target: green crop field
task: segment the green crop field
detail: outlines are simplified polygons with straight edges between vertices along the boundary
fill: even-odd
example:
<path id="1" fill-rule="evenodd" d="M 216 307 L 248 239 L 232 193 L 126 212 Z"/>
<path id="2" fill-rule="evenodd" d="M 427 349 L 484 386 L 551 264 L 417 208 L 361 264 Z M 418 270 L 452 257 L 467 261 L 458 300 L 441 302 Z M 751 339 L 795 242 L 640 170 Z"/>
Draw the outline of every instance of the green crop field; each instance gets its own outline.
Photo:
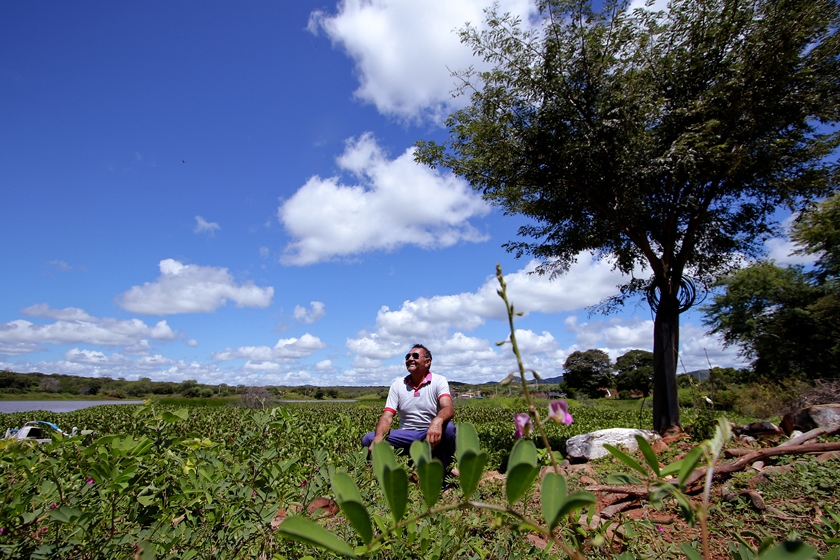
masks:
<path id="1" fill-rule="evenodd" d="M 313 519 L 353 547 L 363 544 L 343 515 L 311 509 L 315 498 L 335 498 L 330 482 L 335 472 L 346 471 L 355 482 L 379 532 L 387 530 L 388 506 L 359 442 L 363 434 L 375 426 L 382 402 L 289 404 L 264 412 L 232 407 L 101 406 L 64 414 L 40 413 L 37 419 L 52 421 L 68 431 L 71 426 L 96 432 L 43 445 L 3 441 L 0 445 L 0 556 L 13 558 L 139 558 L 141 549 L 148 558 L 316 558 L 332 556 L 321 549 L 281 538 L 278 526 L 284 516 L 297 514 Z M 459 507 L 459 488 L 451 488 L 439 499 L 451 509 L 440 515 L 421 517 L 403 527 L 369 558 L 557 558 L 558 550 L 546 551 L 525 524 L 508 522 L 492 511 Z M 823 553 L 829 540 L 840 537 L 840 527 L 822 522 L 837 505 L 836 462 L 804 462 L 760 488 L 779 514 L 756 512 L 745 502 L 715 502 L 709 517 L 720 543 L 736 541 L 736 534 L 765 531 L 781 540 L 793 530 Z M 696 531 L 681 523 L 682 535 L 673 530 L 680 513 L 676 503 L 665 500 L 658 511 L 621 522 L 621 531 L 586 528 L 587 509 L 576 522 L 560 529 L 567 538 L 585 548 L 589 557 L 681 557 L 680 540 L 696 538 Z M 487 471 L 505 470 L 514 441 L 513 413 L 524 410 L 524 399 L 499 400 L 457 406 L 456 422 L 475 425 L 482 448 L 487 452 Z M 565 440 L 573 435 L 609 427 L 650 426 L 649 409 L 621 409 L 572 405 L 573 425 L 545 425 L 551 448 L 562 450 Z M 505 504 L 503 483 L 493 479 L 479 486 L 474 498 L 489 504 Z M 619 460 L 602 459 L 586 475 L 603 479 L 629 470 Z M 538 481 L 527 492 L 520 505 L 527 517 L 541 519 L 540 503 L 533 497 Z M 0 431 L 34 418 L 32 413 L 0 415 Z M 425 511 L 420 489 L 408 488 L 408 511 Z M 568 475 L 569 492 L 584 488 L 578 473 Z M 674 459 L 681 450 L 675 447 L 662 461 Z M 540 439 L 533 437 L 538 449 L 544 447 Z M 544 452 L 538 460 L 547 465 Z M 737 490 L 738 476 L 731 481 Z"/>

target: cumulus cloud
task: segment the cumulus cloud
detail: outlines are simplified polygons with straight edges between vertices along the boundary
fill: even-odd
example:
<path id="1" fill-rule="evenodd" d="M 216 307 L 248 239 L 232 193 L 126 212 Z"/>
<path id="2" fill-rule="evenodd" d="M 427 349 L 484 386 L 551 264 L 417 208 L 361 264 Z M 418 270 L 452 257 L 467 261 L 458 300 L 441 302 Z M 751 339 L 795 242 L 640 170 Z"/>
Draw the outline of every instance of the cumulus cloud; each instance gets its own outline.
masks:
<path id="1" fill-rule="evenodd" d="M 79 364 L 112 365 L 123 365 L 129 362 L 128 358 L 118 353 L 114 353 L 109 356 L 102 352 L 93 350 L 74 348 L 64 353 L 64 359 L 70 362 Z"/>
<path id="2" fill-rule="evenodd" d="M 16 320 L 0 325 L 0 344 L 27 344 L 31 345 L 48 344 L 64 345 L 79 344 L 91 344 L 109 346 L 133 345 L 144 339 L 171 340 L 175 339 L 175 333 L 165 321 L 160 321 L 153 326 L 148 326 L 139 319 L 121 320 L 104 318 L 93 321 L 57 321 L 51 324 L 41 325 L 24 320 Z"/>
<path id="3" fill-rule="evenodd" d="M 344 185 L 335 177 L 327 178 L 313 177 L 278 209 L 278 218 L 295 240 L 287 245 L 281 262 L 291 265 L 307 265 L 340 257 L 347 257 L 375 250 L 390 251 L 406 245 L 412 245 L 427 249 L 447 247 L 463 241 L 470 242 L 484 241 L 488 238 L 469 223 L 469 219 L 488 214 L 489 206 L 460 178 L 414 163 L 412 147 L 395 159 L 389 159 L 370 133 L 349 141 L 344 152 L 337 160 L 340 167 L 354 175 L 360 184 Z"/>
<path id="4" fill-rule="evenodd" d="M 267 308 L 272 302 L 274 287 L 260 288 L 249 281 L 238 285 L 226 268 L 222 268 L 185 264 L 173 259 L 164 259 L 158 264 L 162 275 L 154 282 L 147 282 L 140 286 L 135 286 L 117 297 L 117 302 L 122 308 L 134 313 L 160 315 L 211 312 L 224 305 L 230 299 L 239 307 Z"/>
<path id="5" fill-rule="evenodd" d="M 506 316 L 504 304 L 497 294 L 498 284 L 495 276 L 488 276 L 484 284 L 475 291 L 452 295 L 444 295 L 405 301 L 399 309 L 393 310 L 384 305 L 377 314 L 375 333 L 364 332 L 347 342 L 347 347 L 355 353 L 374 359 L 386 359 L 399 354 L 405 345 L 416 339 L 429 340 L 445 340 L 450 330 L 473 331 L 490 319 L 504 320 Z M 538 262 L 533 261 L 519 271 L 505 275 L 509 297 L 516 309 L 526 315 L 533 312 L 552 313 L 571 311 L 596 304 L 613 294 L 624 277 L 607 262 L 596 260 L 586 252 L 580 255 L 567 274 L 558 277 L 554 280 L 532 273 Z"/>
<path id="6" fill-rule="evenodd" d="M 202 217 L 203 216 L 195 216 L 196 225 L 194 229 L 194 233 L 207 233 L 211 235 L 216 231 L 221 229 L 219 224 L 214 222 L 209 222 Z"/>
<path id="7" fill-rule="evenodd" d="M 798 213 L 794 213 L 789 216 L 782 222 L 781 227 L 783 234 L 781 237 L 777 237 L 771 238 L 764 242 L 767 253 L 767 258 L 774 261 L 778 266 L 797 265 L 813 265 L 816 261 L 819 255 L 793 254 L 802 247 L 791 240 L 789 235 L 794 222 L 798 218 Z"/>
<path id="8" fill-rule="evenodd" d="M 402 119 L 413 120 L 425 117 L 438 120 L 466 102 L 464 98 L 452 98 L 452 92 L 456 84 L 452 72 L 473 66 L 484 68 L 484 63 L 472 55 L 471 49 L 460 43 L 457 32 L 469 22 L 480 27 L 484 20 L 483 10 L 489 3 L 483 0 L 464 0 L 456 2 L 445 0 L 376 0 L 343 0 L 334 15 L 318 10 L 311 14 L 308 29 L 316 34 L 322 31 L 354 61 L 360 84 L 355 94 L 358 98 L 375 106 L 380 113 Z M 531 0 L 499 0 L 500 11 L 519 15 L 527 23 L 535 8 Z"/>
<path id="9" fill-rule="evenodd" d="M 97 322 L 96 318 L 92 317 L 83 310 L 78 308 L 70 307 L 62 309 L 53 309 L 46 303 L 41 303 L 26 307 L 20 310 L 21 314 L 33 317 L 41 317 L 65 321 L 74 321 Z"/>
<path id="10" fill-rule="evenodd" d="M 296 360 L 310 356 L 327 345 L 317 337 L 307 333 L 298 338 L 280 339 L 274 347 L 262 346 L 246 346 L 240 347 L 236 350 L 227 349 L 221 352 L 213 353 L 213 359 L 220 361 L 239 359 L 246 359 L 252 362 L 275 363 L 290 363 Z"/>
<path id="11" fill-rule="evenodd" d="M 300 323 L 311 324 L 321 319 L 326 313 L 323 302 L 315 301 L 310 302 L 311 310 L 298 305 L 294 308 L 293 313 L 295 320 Z"/>
<path id="12" fill-rule="evenodd" d="M 433 370 L 445 373 L 449 379 L 474 383 L 500 380 L 517 368 L 509 343 L 497 348 L 494 341 L 464 333 L 476 330 L 488 321 L 499 321 L 499 339 L 504 338 L 506 315 L 503 304 L 497 294 L 497 279 L 489 275 L 484 284 L 475 291 L 406 301 L 396 311 L 384 306 L 378 311 L 375 330 L 361 332 L 346 341 L 346 346 L 354 356 L 352 369 L 335 376 L 336 382 L 357 385 L 369 384 L 374 378 L 381 385 L 403 372 L 401 364 L 388 364 L 389 360 L 398 361 L 408 345 L 422 339 L 434 352 Z M 581 321 L 575 313 L 578 309 L 595 304 L 614 294 L 617 286 L 626 279 L 605 261 L 598 261 L 588 254 L 581 254 L 568 273 L 552 280 L 530 273 L 538 263 L 532 262 L 522 269 L 505 275 L 509 298 L 524 315 L 519 321 L 516 336 L 526 367 L 538 371 L 543 378 L 562 375 L 564 361 L 573 351 L 598 348 L 607 352 L 612 360 L 632 349 L 652 349 L 653 321 L 646 318 L 609 317 L 604 319 Z M 681 332 L 681 358 L 688 370 L 704 368 L 705 352 L 709 353 L 714 365 L 740 366 L 744 363 L 737 355 L 737 349 L 724 349 L 718 337 L 707 335 L 703 329 L 687 322 Z M 525 325 L 533 313 L 567 315 L 558 321 L 559 330 L 529 329 Z"/>
<path id="13" fill-rule="evenodd" d="M 396 311 L 384 306 L 378 311 L 374 332 L 363 331 L 346 341 L 347 348 L 354 353 L 353 371 L 342 374 L 341 379 L 352 384 L 364 384 L 374 371 L 379 371 L 381 384 L 387 382 L 386 376 L 393 372 L 383 369 L 382 361 L 400 356 L 407 346 L 417 340 L 423 340 L 434 349 L 434 368 L 444 371 L 452 379 L 468 382 L 498 381 L 516 368 L 516 363 L 508 344 L 499 348 L 485 338 L 466 335 L 491 320 L 506 321 L 506 310 L 497 293 L 498 283 L 495 275 L 490 275 L 476 291 L 406 301 Z M 526 317 L 533 312 L 550 313 L 570 312 L 599 302 L 615 293 L 616 288 L 624 279 L 608 262 L 595 260 L 588 252 L 580 255 L 567 273 L 553 280 L 532 273 L 538 264 L 533 260 L 521 270 L 505 275 L 509 297 Z M 550 331 L 535 332 L 524 328 L 517 330 L 517 341 L 529 367 L 551 376 L 560 374 L 568 352 Z M 397 365 L 396 374 L 402 370 Z"/>
<path id="14" fill-rule="evenodd" d="M 10 356 L 14 356 L 41 351 L 45 348 L 33 343 L 13 342 L 12 343 L 0 341 L 0 355 Z"/>
<path id="15" fill-rule="evenodd" d="M 316 363 L 313 369 L 320 372 L 329 372 L 334 371 L 335 367 L 332 362 L 333 361 L 329 360 L 323 360 Z"/>
<path id="16" fill-rule="evenodd" d="M 158 354 L 134 359 L 121 353 L 106 354 L 99 351 L 74 348 L 64 354 L 63 359 L 38 361 L 33 363 L 21 362 L 0 362 L 0 368 L 23 373 L 48 371 L 64 374 L 95 378 L 108 377 L 114 379 L 122 377 L 131 380 L 148 377 L 154 381 L 182 381 L 188 379 L 195 379 L 202 383 L 217 384 L 230 381 L 229 372 L 224 372 L 213 364 L 204 364 L 170 359 Z"/>

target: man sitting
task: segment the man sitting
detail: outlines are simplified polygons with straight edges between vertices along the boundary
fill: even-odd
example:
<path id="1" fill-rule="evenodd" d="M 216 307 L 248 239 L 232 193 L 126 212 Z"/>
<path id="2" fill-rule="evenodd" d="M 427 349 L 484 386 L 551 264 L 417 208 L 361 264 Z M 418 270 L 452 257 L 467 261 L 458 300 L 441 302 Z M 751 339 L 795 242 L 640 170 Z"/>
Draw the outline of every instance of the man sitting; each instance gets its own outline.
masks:
<path id="1" fill-rule="evenodd" d="M 395 379 L 390 388 L 385 407 L 374 432 L 367 433 L 362 440 L 362 445 L 372 450 L 373 444 L 385 440 L 395 448 L 408 451 L 413 441 L 426 439 L 431 446 L 433 457 L 440 459 L 444 467 L 444 473 L 448 473 L 455 450 L 455 440 L 454 409 L 447 380 L 443 376 L 431 373 L 432 354 L 423 344 L 415 344 L 405 358 L 405 362 L 409 375 Z M 389 431 L 394 417 L 398 412 L 400 416 L 400 429 Z"/>

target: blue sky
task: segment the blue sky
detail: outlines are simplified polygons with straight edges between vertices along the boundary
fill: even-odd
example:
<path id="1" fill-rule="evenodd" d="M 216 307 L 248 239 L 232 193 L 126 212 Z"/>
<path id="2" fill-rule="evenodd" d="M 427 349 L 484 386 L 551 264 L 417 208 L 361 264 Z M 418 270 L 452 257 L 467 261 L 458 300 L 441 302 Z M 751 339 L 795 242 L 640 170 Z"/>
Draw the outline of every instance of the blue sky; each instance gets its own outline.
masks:
<path id="1" fill-rule="evenodd" d="M 484 2 L 442 0 L 299 2 L 170 2 L 0 3 L 0 198 L 4 217 L 0 311 L 0 368 L 17 371 L 235 384 L 383 385 L 403 372 L 402 356 L 413 342 L 424 342 L 435 354 L 433 370 L 465 383 L 499 380 L 516 367 L 508 348 L 494 345 L 508 335 L 503 306 L 495 291 L 495 264 L 502 263 L 516 308 L 526 313 L 516 324 L 527 364 L 547 377 L 560 374 L 567 355 L 575 350 L 602 348 L 614 358 L 632 348 L 651 349 L 652 321 L 646 304 L 629 305 L 616 316 L 590 316 L 586 308 L 613 294 L 621 279 L 608 264 L 583 255 L 568 274 L 553 281 L 527 273 L 535 263 L 514 258 L 501 247 L 523 222 L 490 207 L 460 179 L 413 163 L 412 144 L 419 139 L 445 139 L 442 118 L 465 101 L 449 95 L 455 85 L 449 71 L 477 64 L 453 32 L 466 22 L 481 23 Z M 707 335 L 696 311 L 682 316 L 681 355 L 687 370 L 714 365 L 739 365 L 738 351 Z M 526 0 L 505 0 L 501 8 L 527 16 L 532 5 Z M 775 239 L 767 250 L 783 263 L 790 246 Z"/>

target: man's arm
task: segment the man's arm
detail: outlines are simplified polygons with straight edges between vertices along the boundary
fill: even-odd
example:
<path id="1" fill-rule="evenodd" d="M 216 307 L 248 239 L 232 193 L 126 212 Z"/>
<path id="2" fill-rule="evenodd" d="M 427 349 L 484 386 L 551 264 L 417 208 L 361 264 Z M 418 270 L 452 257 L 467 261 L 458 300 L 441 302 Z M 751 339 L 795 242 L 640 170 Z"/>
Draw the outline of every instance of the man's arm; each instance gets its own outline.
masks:
<path id="1" fill-rule="evenodd" d="M 454 417 L 454 408 L 451 397 L 445 395 L 441 397 L 439 401 L 441 408 L 437 415 L 432 421 L 427 431 L 427 435 L 426 439 L 430 444 L 432 449 L 440 442 L 442 435 L 444 423 Z"/>
<path id="2" fill-rule="evenodd" d="M 373 441 L 369 447 L 369 449 L 372 453 L 373 444 L 382 441 L 390 428 L 395 414 L 389 409 L 384 410 L 377 423 L 375 430 L 375 435 Z"/>

